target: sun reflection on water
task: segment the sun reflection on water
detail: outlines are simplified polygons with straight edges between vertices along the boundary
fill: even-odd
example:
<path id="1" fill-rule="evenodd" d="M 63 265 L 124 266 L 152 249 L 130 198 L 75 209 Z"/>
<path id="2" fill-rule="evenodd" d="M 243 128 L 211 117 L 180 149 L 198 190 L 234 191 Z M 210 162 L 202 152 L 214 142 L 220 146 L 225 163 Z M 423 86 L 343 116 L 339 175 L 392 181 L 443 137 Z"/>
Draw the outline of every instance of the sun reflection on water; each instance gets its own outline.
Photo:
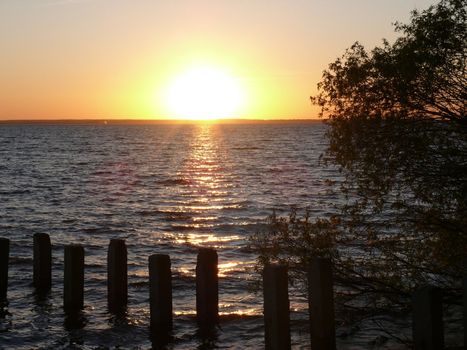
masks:
<path id="1" fill-rule="evenodd" d="M 262 309 L 260 308 L 247 308 L 236 310 L 230 311 L 220 311 L 225 308 L 235 307 L 235 305 L 227 304 L 220 304 L 219 306 L 220 312 L 219 310 L 219 315 L 224 316 L 238 316 L 242 317 L 247 316 L 258 316 L 262 314 Z"/>
<path id="2" fill-rule="evenodd" d="M 223 247 L 222 243 L 226 243 L 242 239 L 242 237 L 238 235 L 222 236 L 218 236 L 212 233 L 198 234 L 200 233 L 190 233 L 186 234 L 178 234 L 172 236 L 176 244 L 189 244 L 195 246 L 200 246 L 204 244 L 207 244 L 213 247 Z"/>
<path id="3" fill-rule="evenodd" d="M 253 261 L 231 261 L 219 264 L 218 265 L 218 276 L 222 278 L 222 277 L 226 277 L 234 272 L 239 270 L 244 271 L 255 262 Z"/>
<path id="4" fill-rule="evenodd" d="M 255 263 L 250 259 L 239 259 L 236 253 L 223 253 L 235 246 L 244 245 L 245 236 L 240 232 L 236 232 L 231 222 L 226 222 L 224 218 L 233 215 L 225 213 L 243 208 L 244 203 L 236 197 L 234 191 L 231 187 L 233 175 L 229 167 L 229 157 L 228 148 L 224 147 L 222 143 L 223 137 L 222 128 L 214 124 L 200 124 L 195 126 L 189 144 L 189 152 L 181 163 L 176 175 L 178 179 L 182 179 L 183 186 L 181 190 L 182 201 L 166 209 L 171 220 L 170 230 L 163 233 L 164 239 L 170 240 L 176 247 L 188 248 L 192 255 L 174 262 L 173 270 L 175 275 L 179 276 L 184 281 L 179 283 L 193 283 L 196 275 L 196 252 L 199 247 L 211 247 L 217 249 L 219 256 L 218 272 L 219 282 L 219 315 L 226 317 L 245 317 L 262 315 L 260 308 L 251 305 L 255 303 L 253 296 L 238 295 L 238 284 L 246 285 L 248 279 L 244 276 Z M 196 314 L 194 305 L 181 304 L 173 310 L 176 316 L 192 316 Z"/>
<path id="5" fill-rule="evenodd" d="M 197 246 L 208 245 L 216 247 L 220 243 L 240 239 L 238 236 L 220 237 L 211 232 L 214 226 L 213 222 L 217 220 L 219 216 L 218 213 L 223 210 L 232 208 L 232 204 L 225 203 L 225 198 L 228 197 L 228 192 L 223 189 L 223 184 L 225 177 L 228 176 L 223 165 L 223 156 L 219 150 L 219 143 L 222 137 L 220 129 L 214 124 L 196 124 L 196 133 L 190 144 L 190 148 L 191 152 L 184 163 L 178 175 L 187 179 L 191 185 L 189 195 L 196 199 L 183 207 L 183 210 L 194 213 L 186 228 L 196 231 L 175 238 L 175 242 L 181 244 L 186 243 Z M 201 232 L 204 230 L 208 232 Z"/>
<path id="6" fill-rule="evenodd" d="M 211 130 L 212 126 L 210 126 L 200 130 L 200 135 L 196 137 L 192 146 L 192 151 L 190 159 L 187 164 L 187 172 L 189 173 L 197 191 L 200 196 L 200 200 L 204 198 L 207 199 L 216 193 L 212 191 L 220 187 L 219 183 L 222 178 L 221 168 L 218 162 L 217 146 L 215 143 L 214 136 Z"/>

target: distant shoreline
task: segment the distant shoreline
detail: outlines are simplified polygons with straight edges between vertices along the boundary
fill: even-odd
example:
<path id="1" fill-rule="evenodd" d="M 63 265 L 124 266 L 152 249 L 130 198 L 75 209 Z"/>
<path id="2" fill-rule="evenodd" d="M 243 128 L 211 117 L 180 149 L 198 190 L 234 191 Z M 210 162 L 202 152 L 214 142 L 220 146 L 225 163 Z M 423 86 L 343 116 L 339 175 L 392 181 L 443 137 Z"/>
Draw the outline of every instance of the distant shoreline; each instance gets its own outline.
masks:
<path id="1" fill-rule="evenodd" d="M 324 119 L 275 119 L 271 120 L 255 119 L 230 119 L 208 120 L 174 120 L 162 119 L 158 120 L 142 119 L 27 119 L 15 120 L 0 120 L 0 125 L 11 124 L 58 124 L 60 125 L 65 124 L 106 125 L 135 125 L 152 124 L 156 125 L 177 124 L 280 124 L 303 123 L 322 123 Z"/>

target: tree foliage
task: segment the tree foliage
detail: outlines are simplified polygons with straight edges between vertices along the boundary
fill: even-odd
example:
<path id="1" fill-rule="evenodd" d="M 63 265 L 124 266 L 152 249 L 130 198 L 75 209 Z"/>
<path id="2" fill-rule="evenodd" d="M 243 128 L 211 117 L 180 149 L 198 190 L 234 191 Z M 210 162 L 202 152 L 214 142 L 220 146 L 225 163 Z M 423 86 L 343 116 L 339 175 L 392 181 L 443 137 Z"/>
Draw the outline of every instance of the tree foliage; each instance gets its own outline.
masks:
<path id="1" fill-rule="evenodd" d="M 335 264 L 338 281 L 347 287 L 344 302 L 347 306 L 374 309 L 406 305 L 414 288 L 429 283 L 436 284 L 451 293 L 460 287 L 460 278 L 467 252 L 467 170 L 466 65 L 467 47 L 466 0 L 443 0 L 422 12 L 413 11 L 410 24 L 395 23 L 395 29 L 401 35 L 393 44 L 383 40 L 383 45 L 368 52 L 358 41 L 324 71 L 314 102 L 321 107 L 321 114 L 329 126 L 328 132 L 329 148 L 323 158 L 338 165 L 345 177 L 341 190 L 347 201 L 337 217 L 312 220 L 308 217 L 298 218 L 295 212 L 288 218 L 271 217 L 268 231 L 258 233 L 253 239 L 253 245 L 259 249 L 261 264 L 277 259 L 300 271 L 314 255 L 332 256 Z"/>

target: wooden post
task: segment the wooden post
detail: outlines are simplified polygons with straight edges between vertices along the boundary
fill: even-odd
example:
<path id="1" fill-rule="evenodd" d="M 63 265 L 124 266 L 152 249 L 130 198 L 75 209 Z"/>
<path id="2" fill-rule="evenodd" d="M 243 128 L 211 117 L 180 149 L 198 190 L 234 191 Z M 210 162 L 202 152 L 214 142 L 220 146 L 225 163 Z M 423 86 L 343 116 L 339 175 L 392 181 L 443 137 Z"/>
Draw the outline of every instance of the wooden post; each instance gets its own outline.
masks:
<path id="1" fill-rule="evenodd" d="M 76 312 L 82 309 L 84 305 L 84 248 L 80 245 L 69 245 L 65 247 L 64 258 L 64 306 L 65 312 Z"/>
<path id="2" fill-rule="evenodd" d="M 326 258 L 314 258 L 308 271 L 308 296 L 309 308 L 310 326 L 311 348 L 315 350 L 332 350 L 336 349 L 335 334 L 334 306 L 332 264 L 331 260 Z"/>
<path id="3" fill-rule="evenodd" d="M 444 333 L 442 315 L 442 297 L 441 290 L 431 286 L 427 286 L 414 293 L 413 300 L 413 334 L 414 350 L 440 350 L 444 348 Z"/>
<path id="4" fill-rule="evenodd" d="M 196 299 L 197 321 L 200 328 L 211 328 L 218 323 L 218 259 L 217 252 L 213 249 L 207 248 L 200 249 L 197 257 L 196 276 Z"/>
<path id="5" fill-rule="evenodd" d="M 467 349 L 467 263 L 464 263 L 463 285 L 463 309 L 464 329 L 464 348 Z"/>
<path id="6" fill-rule="evenodd" d="M 127 250 L 125 240 L 121 239 L 111 239 L 108 249 L 107 264 L 107 270 L 108 274 L 107 278 L 108 296 L 108 307 L 110 312 L 118 313 L 124 310 L 127 305 L 128 293 L 127 280 L 128 282 L 127 273 Z"/>
<path id="7" fill-rule="evenodd" d="M 289 299 L 288 296 L 288 284 L 287 269 L 285 266 L 273 265 L 268 265 L 264 268 L 263 275 L 264 313 L 265 333 L 265 348 L 268 350 L 287 350 L 291 348 L 290 331 Z"/>
<path id="8" fill-rule="evenodd" d="M 50 290 L 51 286 L 51 268 L 52 260 L 51 243 L 49 235 L 45 233 L 36 233 L 33 237 L 33 283 L 38 293 L 44 293 Z"/>
<path id="9" fill-rule="evenodd" d="M 171 264 L 169 255 L 157 254 L 149 256 L 149 274 L 150 284 L 149 288 L 150 294 L 150 326 L 151 338 L 167 338 L 172 329 L 173 324 L 172 313 L 172 287 Z"/>
<path id="10" fill-rule="evenodd" d="M 4 301 L 7 299 L 8 279 L 9 253 L 10 240 L 5 238 L 0 238 L 0 301 Z"/>

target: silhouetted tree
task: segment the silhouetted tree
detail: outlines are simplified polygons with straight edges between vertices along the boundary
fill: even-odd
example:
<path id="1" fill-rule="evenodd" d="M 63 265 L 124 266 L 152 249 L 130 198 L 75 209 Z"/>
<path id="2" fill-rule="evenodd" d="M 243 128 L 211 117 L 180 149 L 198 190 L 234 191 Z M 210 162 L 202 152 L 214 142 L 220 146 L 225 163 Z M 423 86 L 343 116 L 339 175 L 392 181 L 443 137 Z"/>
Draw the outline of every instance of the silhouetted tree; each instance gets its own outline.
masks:
<path id="1" fill-rule="evenodd" d="M 299 218 L 294 211 L 288 219 L 271 216 L 268 231 L 258 233 L 253 239 L 253 245 L 260 250 L 260 264 L 277 259 L 300 271 L 313 255 L 327 255 L 334 259 L 338 279 L 351 291 L 343 300 L 350 307 L 378 309 L 397 306 L 406 307 L 414 287 L 432 282 L 450 292 L 460 287 L 460 277 L 467 250 L 467 129 L 466 106 L 467 88 L 466 65 L 467 47 L 466 0 L 444 0 L 422 12 L 413 11 L 410 24 L 395 23 L 395 28 L 401 35 L 393 44 L 383 40 L 383 45 L 368 52 L 357 41 L 342 57 L 330 64 L 318 86 L 318 94 L 312 100 L 321 107 L 321 116 L 327 120 L 329 147 L 324 158 L 340 167 L 345 178 L 342 189 L 347 204 L 340 206 L 341 214 L 329 219 Z"/>

